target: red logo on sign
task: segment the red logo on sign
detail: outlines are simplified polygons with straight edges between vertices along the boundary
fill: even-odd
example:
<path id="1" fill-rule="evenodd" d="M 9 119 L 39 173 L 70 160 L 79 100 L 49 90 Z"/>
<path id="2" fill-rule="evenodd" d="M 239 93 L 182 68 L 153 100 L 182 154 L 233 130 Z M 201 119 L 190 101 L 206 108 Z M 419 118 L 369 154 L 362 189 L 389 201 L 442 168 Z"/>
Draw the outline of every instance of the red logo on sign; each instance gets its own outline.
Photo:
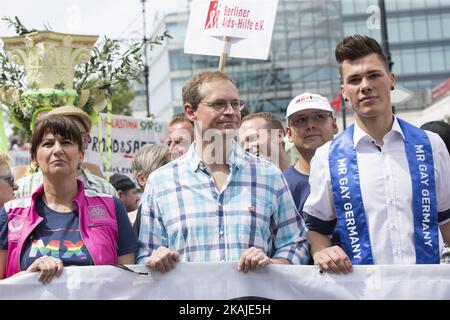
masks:
<path id="1" fill-rule="evenodd" d="M 206 29 L 218 28 L 218 19 L 220 6 L 219 5 L 219 1 L 215 0 L 214 1 L 210 1 L 210 5 L 208 11 L 206 19 L 205 28 Z"/>
<path id="2" fill-rule="evenodd" d="M 330 102 L 330 104 L 334 109 L 337 114 L 338 113 L 340 109 L 342 102 L 342 98 L 341 94 L 333 94 L 333 98 Z"/>

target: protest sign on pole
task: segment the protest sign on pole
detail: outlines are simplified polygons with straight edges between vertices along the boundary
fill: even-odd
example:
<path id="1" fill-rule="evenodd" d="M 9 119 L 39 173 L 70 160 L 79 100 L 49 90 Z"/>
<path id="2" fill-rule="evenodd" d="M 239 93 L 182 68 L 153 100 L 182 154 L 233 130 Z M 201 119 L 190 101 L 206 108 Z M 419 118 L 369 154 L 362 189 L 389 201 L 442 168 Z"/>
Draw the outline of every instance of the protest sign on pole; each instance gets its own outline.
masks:
<path id="1" fill-rule="evenodd" d="M 146 144 L 153 144 L 151 143 L 161 144 L 165 142 L 167 133 L 167 122 L 153 120 L 145 118 L 138 119 L 133 117 L 118 115 L 112 115 L 110 128 L 111 132 L 111 158 L 108 172 L 107 167 L 102 158 L 102 153 L 107 154 L 107 148 L 106 140 L 108 127 L 106 114 L 100 113 L 101 133 L 100 133 L 98 124 L 94 125 L 91 132 L 90 142 L 85 154 L 85 162 L 97 164 L 101 169 L 105 177 L 109 171 L 109 175 L 116 173 L 120 173 L 132 177 L 131 164 L 134 155 L 140 148 Z"/>
<path id="2" fill-rule="evenodd" d="M 223 71 L 226 57 L 249 58 L 266 60 L 268 57 L 278 1 L 279 0 L 248 0 L 244 1 L 234 0 L 194 0 L 191 4 L 189 21 L 185 39 L 184 52 L 191 54 L 196 54 L 220 56 L 219 69 Z"/>

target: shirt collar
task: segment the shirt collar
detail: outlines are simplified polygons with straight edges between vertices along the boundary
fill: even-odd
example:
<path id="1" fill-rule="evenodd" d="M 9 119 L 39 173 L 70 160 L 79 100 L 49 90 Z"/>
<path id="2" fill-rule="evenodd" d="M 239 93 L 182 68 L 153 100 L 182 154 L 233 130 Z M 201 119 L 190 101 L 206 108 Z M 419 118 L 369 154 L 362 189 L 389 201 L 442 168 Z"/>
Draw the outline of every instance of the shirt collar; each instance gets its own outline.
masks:
<path id="1" fill-rule="evenodd" d="M 359 127 L 355 121 L 355 125 L 353 137 L 354 146 L 357 146 L 360 141 L 364 138 L 366 137 L 372 140 L 373 140 L 373 138 Z M 394 114 L 394 118 L 391 130 L 389 132 L 393 131 L 398 132 L 402 137 L 405 141 L 405 137 L 396 116 Z"/>
<path id="2" fill-rule="evenodd" d="M 239 168 L 245 161 L 246 155 L 244 150 L 233 140 L 232 145 L 232 150 L 227 164 L 234 168 Z M 191 144 L 191 145 L 186 154 L 186 160 L 189 166 L 192 171 L 196 171 L 199 169 L 203 171 L 206 167 L 202 160 L 196 152 L 195 149 L 196 142 Z"/>

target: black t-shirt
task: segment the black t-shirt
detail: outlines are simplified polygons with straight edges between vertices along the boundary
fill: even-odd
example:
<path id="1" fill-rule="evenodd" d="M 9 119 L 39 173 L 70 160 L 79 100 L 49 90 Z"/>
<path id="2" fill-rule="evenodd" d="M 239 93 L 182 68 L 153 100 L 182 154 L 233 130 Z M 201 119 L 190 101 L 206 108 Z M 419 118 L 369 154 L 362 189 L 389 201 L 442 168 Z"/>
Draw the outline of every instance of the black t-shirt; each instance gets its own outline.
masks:
<path id="1" fill-rule="evenodd" d="M 63 213 L 57 212 L 49 208 L 40 197 L 36 203 L 36 212 L 44 219 L 33 231 L 31 235 L 25 243 L 21 255 L 20 266 L 21 270 L 25 270 L 39 257 L 46 255 L 61 259 L 63 262 L 64 266 L 77 265 L 75 266 L 93 265 L 93 261 L 91 256 L 81 237 L 79 229 L 79 217 L 76 211 Z M 120 199 L 114 197 L 118 229 L 118 256 L 136 252 L 138 248 L 137 241 L 125 209 Z M 8 246 L 7 241 L 7 232 L 8 232 L 6 211 L 2 208 L 0 212 L 0 249 L 7 250 Z"/>

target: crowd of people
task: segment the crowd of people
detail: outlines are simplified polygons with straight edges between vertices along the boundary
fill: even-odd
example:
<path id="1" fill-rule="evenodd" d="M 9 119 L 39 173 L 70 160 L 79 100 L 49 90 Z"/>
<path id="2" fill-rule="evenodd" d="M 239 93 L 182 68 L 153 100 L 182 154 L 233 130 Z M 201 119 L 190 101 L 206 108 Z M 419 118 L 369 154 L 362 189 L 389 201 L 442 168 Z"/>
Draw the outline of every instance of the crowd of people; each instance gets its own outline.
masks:
<path id="1" fill-rule="evenodd" d="M 438 264 L 445 243 L 450 243 L 450 125 L 444 122 L 433 122 L 417 128 L 393 114 L 390 93 L 395 87 L 395 78 L 377 41 L 367 36 L 355 35 L 343 38 L 337 45 L 335 53 L 341 79 L 341 94 L 354 113 L 355 123 L 338 135 L 335 112 L 326 98 L 317 93 L 305 92 L 293 98 L 286 110 L 286 129 L 276 116 L 267 112 L 248 114 L 235 82 L 228 74 L 218 71 L 202 71 L 185 83 L 182 92 L 184 114 L 175 115 L 169 123 L 167 145 L 146 145 L 135 154 L 132 164 L 133 178 L 116 173 L 107 181 L 88 164 L 83 162 L 92 124 L 89 116 L 76 107 L 58 107 L 40 118 L 32 133 L 30 153 L 33 165 L 39 170 L 15 182 L 6 153 L 0 156 L 0 279 L 39 271 L 39 282 L 48 283 L 69 265 L 141 264 L 164 273 L 176 267 L 178 262 L 236 262 L 236 268 L 244 273 L 273 264 L 315 264 L 325 271 L 339 274 L 352 272 L 352 265 L 369 264 Z M 285 138 L 294 145 L 300 155 L 293 164 L 285 152 Z"/>

